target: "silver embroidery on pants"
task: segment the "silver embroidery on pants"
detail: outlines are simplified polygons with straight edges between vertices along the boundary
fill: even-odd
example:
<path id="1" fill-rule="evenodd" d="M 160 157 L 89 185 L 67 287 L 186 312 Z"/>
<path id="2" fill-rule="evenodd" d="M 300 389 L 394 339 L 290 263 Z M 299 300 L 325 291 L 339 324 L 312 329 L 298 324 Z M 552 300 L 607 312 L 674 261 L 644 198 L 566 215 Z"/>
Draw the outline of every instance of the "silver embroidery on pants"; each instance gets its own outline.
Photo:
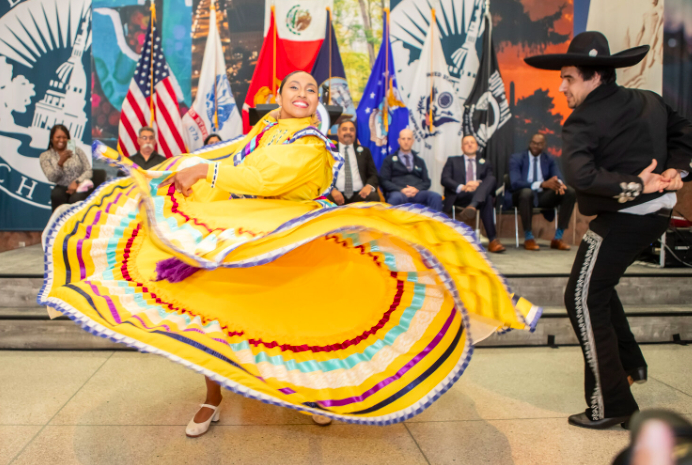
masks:
<path id="1" fill-rule="evenodd" d="M 575 295 L 576 318 L 578 323 L 583 343 L 585 358 L 595 378 L 595 387 L 591 397 L 591 406 L 593 420 L 598 420 L 603 418 L 603 401 L 595 342 L 587 303 L 590 280 L 593 270 L 603 238 L 589 229 L 583 239 L 587 242 L 588 246 L 576 286 Z"/>

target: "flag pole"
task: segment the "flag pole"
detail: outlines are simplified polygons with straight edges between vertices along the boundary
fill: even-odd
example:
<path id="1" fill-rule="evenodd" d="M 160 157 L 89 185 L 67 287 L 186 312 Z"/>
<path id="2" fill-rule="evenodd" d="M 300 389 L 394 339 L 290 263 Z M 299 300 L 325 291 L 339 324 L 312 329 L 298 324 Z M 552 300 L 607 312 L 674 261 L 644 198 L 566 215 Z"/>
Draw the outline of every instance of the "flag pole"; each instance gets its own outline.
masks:
<path id="1" fill-rule="evenodd" d="M 155 1 L 151 0 L 150 13 L 150 31 L 151 29 L 150 38 L 150 126 L 153 127 L 155 117 L 154 108 L 154 71 L 153 67 L 154 61 L 154 25 L 156 18 Z"/>
<path id="2" fill-rule="evenodd" d="M 217 131 L 219 130 L 218 119 L 218 113 L 217 90 L 217 85 L 216 81 L 217 71 L 216 67 L 217 65 L 216 57 L 218 54 L 217 52 L 214 57 L 214 68 L 215 72 L 214 77 L 214 125 Z M 214 12 L 214 21 L 216 24 L 216 15 L 215 0 L 211 0 L 210 5 L 210 22 L 209 29 L 211 29 L 211 12 Z M 216 46 L 216 40 L 213 45 Z"/>
<path id="3" fill-rule="evenodd" d="M 389 58 L 388 54 L 389 48 L 389 9 L 385 8 L 382 12 L 386 15 L 385 28 L 383 32 L 383 44 L 385 47 L 385 89 L 383 103 L 383 114 L 382 114 L 385 131 L 389 132 L 389 104 L 388 100 L 389 84 L 389 68 L 388 70 Z"/>
<path id="4" fill-rule="evenodd" d="M 492 45 L 492 18 L 490 12 L 490 0 L 485 0 L 485 11 L 484 16 L 486 20 L 487 26 L 485 33 L 487 36 L 488 52 L 488 56 L 486 60 L 487 66 L 487 78 L 489 81 L 492 70 L 492 52 L 493 54 Z M 490 119 L 490 111 L 486 111 L 486 137 L 488 134 Z M 490 139 L 486 138 L 486 148 Z"/>
<path id="5" fill-rule="evenodd" d="M 430 32 L 431 38 L 431 75 L 430 105 L 429 122 L 429 130 L 432 134 L 433 130 L 433 107 L 434 103 L 433 101 L 434 79 L 434 49 L 435 51 L 434 42 L 434 28 L 436 19 L 435 18 L 435 11 L 434 7 L 431 11 L 431 28 Z"/>
<path id="6" fill-rule="evenodd" d="M 273 62 L 272 85 L 272 94 L 275 101 L 276 101 L 276 55 L 277 33 L 277 27 L 275 15 L 275 5 L 271 5 L 271 18 L 274 24 L 273 43 Z"/>
<path id="7" fill-rule="evenodd" d="M 332 43 L 331 39 L 332 35 L 332 27 L 331 8 L 327 6 L 328 22 L 329 37 L 326 39 L 329 40 L 329 75 L 328 100 L 327 104 L 330 105 L 331 103 L 331 89 L 332 67 Z"/>

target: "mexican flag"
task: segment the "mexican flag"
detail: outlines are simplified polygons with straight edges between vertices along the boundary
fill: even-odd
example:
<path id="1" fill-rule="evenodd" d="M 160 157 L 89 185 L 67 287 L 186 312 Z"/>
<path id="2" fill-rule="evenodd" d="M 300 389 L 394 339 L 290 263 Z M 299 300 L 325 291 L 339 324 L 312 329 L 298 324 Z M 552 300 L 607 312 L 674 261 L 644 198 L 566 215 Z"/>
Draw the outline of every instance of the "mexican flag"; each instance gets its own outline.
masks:
<path id="1" fill-rule="evenodd" d="M 243 129 L 246 134 L 250 130 L 248 110 L 258 104 L 275 103 L 275 95 L 282 79 L 291 72 L 298 70 L 311 72 L 323 41 L 325 33 L 325 24 L 328 18 L 327 7 L 331 8 L 334 0 L 267 0 L 266 9 L 264 41 L 247 95 L 243 107 Z"/>

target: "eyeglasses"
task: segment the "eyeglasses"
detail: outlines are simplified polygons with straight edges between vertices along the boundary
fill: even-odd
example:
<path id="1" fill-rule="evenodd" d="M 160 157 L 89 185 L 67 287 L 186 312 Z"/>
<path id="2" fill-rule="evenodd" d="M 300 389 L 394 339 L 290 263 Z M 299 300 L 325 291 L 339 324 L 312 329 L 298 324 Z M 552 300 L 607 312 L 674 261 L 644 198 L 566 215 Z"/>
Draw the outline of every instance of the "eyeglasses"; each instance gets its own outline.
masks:
<path id="1" fill-rule="evenodd" d="M 140 139 L 147 141 L 153 141 L 155 140 L 155 136 L 139 136 Z"/>

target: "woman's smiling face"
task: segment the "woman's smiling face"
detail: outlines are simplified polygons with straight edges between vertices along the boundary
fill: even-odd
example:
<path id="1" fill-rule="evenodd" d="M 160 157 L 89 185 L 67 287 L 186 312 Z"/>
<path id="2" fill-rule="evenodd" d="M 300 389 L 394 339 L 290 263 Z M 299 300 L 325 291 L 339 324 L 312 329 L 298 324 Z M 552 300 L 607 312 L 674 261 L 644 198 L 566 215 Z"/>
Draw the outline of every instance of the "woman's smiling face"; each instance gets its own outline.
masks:
<path id="1" fill-rule="evenodd" d="M 318 88 L 315 79 L 309 74 L 305 72 L 301 72 L 292 75 L 284 85 L 277 98 L 277 102 L 281 107 L 281 111 L 280 118 L 302 118 L 311 116 L 315 113 L 318 103 Z"/>
<path id="2" fill-rule="evenodd" d="M 67 144 L 68 138 L 67 134 L 61 129 L 56 129 L 51 140 L 53 148 L 57 150 L 61 151 L 65 149 Z"/>

